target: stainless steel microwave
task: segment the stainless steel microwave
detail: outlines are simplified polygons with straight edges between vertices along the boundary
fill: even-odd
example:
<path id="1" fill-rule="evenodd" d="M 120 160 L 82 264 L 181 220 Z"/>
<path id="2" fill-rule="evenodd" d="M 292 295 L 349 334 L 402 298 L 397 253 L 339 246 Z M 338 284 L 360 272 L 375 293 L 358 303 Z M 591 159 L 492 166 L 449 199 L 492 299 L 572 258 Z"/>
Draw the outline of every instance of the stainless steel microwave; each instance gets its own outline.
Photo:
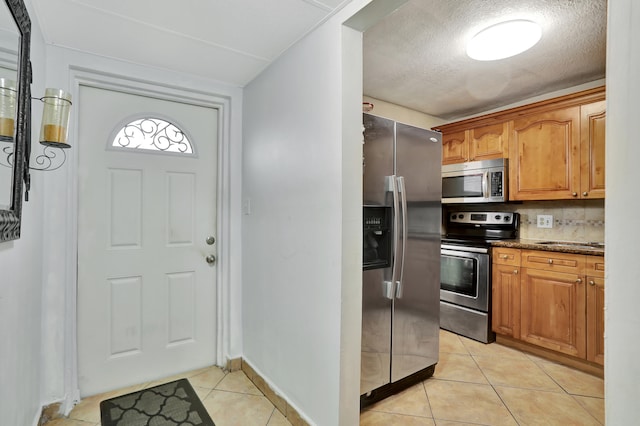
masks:
<path id="1" fill-rule="evenodd" d="M 508 159 L 496 159 L 447 165 L 442 167 L 442 203 L 477 203 L 504 202 L 508 201 Z"/>

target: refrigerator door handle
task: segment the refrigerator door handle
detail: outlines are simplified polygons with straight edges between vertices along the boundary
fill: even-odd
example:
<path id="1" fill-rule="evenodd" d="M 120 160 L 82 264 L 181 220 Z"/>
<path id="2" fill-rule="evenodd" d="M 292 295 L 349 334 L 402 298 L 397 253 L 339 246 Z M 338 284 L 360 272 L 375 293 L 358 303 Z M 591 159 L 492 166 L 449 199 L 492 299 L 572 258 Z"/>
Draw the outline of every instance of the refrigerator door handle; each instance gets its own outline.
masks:
<path id="1" fill-rule="evenodd" d="M 393 209 L 392 213 L 393 217 L 393 227 L 392 231 L 393 235 L 393 250 L 392 267 L 391 282 L 394 283 L 397 279 L 398 260 L 399 229 L 399 195 L 397 179 L 396 175 L 387 176 L 389 184 L 388 189 L 393 193 Z M 392 288 L 392 293 L 392 297 L 394 292 Z"/>
<path id="2" fill-rule="evenodd" d="M 392 300 L 394 299 L 394 294 L 397 290 L 394 285 L 394 281 L 383 281 L 383 297 Z"/>
<path id="3" fill-rule="evenodd" d="M 397 299 L 401 299 L 403 295 L 402 281 L 397 281 L 396 284 L 395 298 Z"/>
<path id="4" fill-rule="evenodd" d="M 397 179 L 399 190 L 402 200 L 402 230 L 401 234 L 402 238 L 402 253 L 400 261 L 400 266 L 399 277 L 397 281 L 396 292 L 396 298 L 402 298 L 402 286 L 405 262 L 406 247 L 408 228 L 408 218 L 407 207 L 406 190 L 404 177 L 400 176 Z"/>

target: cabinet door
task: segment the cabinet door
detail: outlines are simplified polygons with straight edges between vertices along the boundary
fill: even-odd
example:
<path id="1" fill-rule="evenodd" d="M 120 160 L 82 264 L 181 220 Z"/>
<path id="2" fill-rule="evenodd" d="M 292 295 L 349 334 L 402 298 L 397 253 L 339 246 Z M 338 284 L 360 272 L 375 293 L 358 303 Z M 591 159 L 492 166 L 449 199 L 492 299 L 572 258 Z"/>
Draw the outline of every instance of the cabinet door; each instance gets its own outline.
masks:
<path id="1" fill-rule="evenodd" d="M 580 175 L 580 106 L 566 108 L 530 115 L 512 121 L 509 153 L 510 163 L 510 188 L 509 199 L 516 200 L 572 199 L 579 197 Z"/>
<path id="2" fill-rule="evenodd" d="M 605 133 L 606 101 L 601 101 L 581 106 L 581 198 L 605 198 Z"/>
<path id="3" fill-rule="evenodd" d="M 503 265 L 494 263 L 492 273 L 492 330 L 497 333 L 515 338 L 520 338 L 520 282 L 519 267 L 510 265 Z"/>
<path id="4" fill-rule="evenodd" d="M 508 122 L 504 122 L 475 128 L 469 130 L 469 160 L 476 161 L 508 157 L 508 139 L 509 131 Z"/>
<path id="5" fill-rule="evenodd" d="M 604 365 L 604 278 L 596 277 L 587 276 L 587 360 Z"/>
<path id="6" fill-rule="evenodd" d="M 469 153 L 468 132 L 463 130 L 458 132 L 450 133 L 443 133 L 442 138 L 443 143 L 442 158 L 442 165 L 466 162 L 469 158 Z"/>
<path id="7" fill-rule="evenodd" d="M 585 284 L 582 276 L 576 274 L 564 273 L 539 269 L 521 268 L 521 339 L 533 344 L 578 357 L 586 358 L 586 299 Z"/>

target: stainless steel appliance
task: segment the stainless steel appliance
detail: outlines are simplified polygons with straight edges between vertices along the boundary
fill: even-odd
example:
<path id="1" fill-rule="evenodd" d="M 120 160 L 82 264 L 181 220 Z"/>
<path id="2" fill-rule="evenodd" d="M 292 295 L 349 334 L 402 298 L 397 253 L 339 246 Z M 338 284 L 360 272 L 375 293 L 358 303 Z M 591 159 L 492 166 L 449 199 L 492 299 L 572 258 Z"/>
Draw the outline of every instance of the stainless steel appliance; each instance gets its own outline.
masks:
<path id="1" fill-rule="evenodd" d="M 475 203 L 504 202 L 508 201 L 507 189 L 508 185 L 508 159 L 502 159 L 487 160 L 447 165 L 442 167 L 442 203 Z"/>
<path id="2" fill-rule="evenodd" d="M 441 250 L 440 327 L 459 334 L 486 343 L 494 341 L 496 336 L 491 330 L 491 267 L 490 244 L 492 240 L 517 238 L 520 214 L 508 212 L 451 212 L 447 214 L 445 222 L 446 234 L 442 241 Z"/>
<path id="3" fill-rule="evenodd" d="M 389 210 L 392 253 L 390 265 L 363 269 L 361 401 L 362 406 L 382 398 L 409 384 L 432 375 L 438 359 L 439 341 L 439 303 L 441 216 L 441 134 L 403 124 L 364 113 L 364 165 L 363 188 L 365 212 L 373 206 L 383 206 Z M 367 251 L 367 225 L 365 217 L 363 248 Z"/>

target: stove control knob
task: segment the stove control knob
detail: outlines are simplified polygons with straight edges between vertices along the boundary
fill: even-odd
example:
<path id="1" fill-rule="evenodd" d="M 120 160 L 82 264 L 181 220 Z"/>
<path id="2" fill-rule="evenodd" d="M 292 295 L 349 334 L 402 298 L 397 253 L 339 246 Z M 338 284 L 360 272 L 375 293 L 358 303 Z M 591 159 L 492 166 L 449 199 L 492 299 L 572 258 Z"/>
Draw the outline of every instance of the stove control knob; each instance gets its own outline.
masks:
<path id="1" fill-rule="evenodd" d="M 500 215 L 496 215 L 495 218 L 495 220 L 500 220 L 501 218 L 501 216 Z"/>
<path id="2" fill-rule="evenodd" d="M 456 219 L 456 214 L 452 214 L 451 219 L 454 220 Z"/>
<path id="3" fill-rule="evenodd" d="M 464 215 L 462 214 L 458 214 L 458 219 L 463 219 L 464 217 Z"/>
<path id="4" fill-rule="evenodd" d="M 510 220 L 510 216 L 504 216 L 504 221 L 507 222 Z"/>

